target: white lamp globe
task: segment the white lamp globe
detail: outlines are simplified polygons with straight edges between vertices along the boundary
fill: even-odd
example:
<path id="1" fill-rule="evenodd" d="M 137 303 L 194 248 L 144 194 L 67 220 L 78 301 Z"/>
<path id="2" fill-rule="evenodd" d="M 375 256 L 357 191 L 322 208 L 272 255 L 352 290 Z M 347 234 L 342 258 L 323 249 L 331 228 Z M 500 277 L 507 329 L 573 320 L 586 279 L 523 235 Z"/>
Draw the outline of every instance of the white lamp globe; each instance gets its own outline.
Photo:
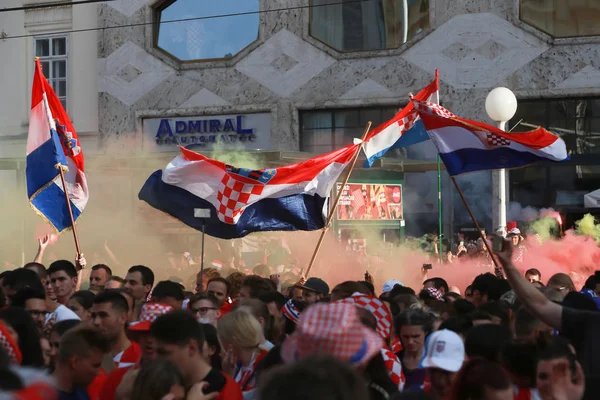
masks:
<path id="1" fill-rule="evenodd" d="M 491 119 L 497 122 L 507 122 L 515 115 L 517 108 L 517 100 L 514 94 L 510 89 L 503 87 L 499 87 L 492 90 L 487 96 L 485 104 L 486 111 Z"/>

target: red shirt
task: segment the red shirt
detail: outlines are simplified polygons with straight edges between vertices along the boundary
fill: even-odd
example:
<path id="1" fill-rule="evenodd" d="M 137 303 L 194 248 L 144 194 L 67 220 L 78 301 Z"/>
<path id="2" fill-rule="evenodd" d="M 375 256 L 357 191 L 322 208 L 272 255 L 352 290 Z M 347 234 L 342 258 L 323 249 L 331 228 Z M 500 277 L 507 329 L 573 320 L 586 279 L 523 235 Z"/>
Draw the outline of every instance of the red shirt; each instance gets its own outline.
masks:
<path id="1" fill-rule="evenodd" d="M 237 382 L 236 382 L 230 377 L 225 374 L 222 375 L 226 377 L 226 382 L 225 386 L 221 390 L 215 400 L 243 400 L 243 396 L 239 386 Z"/>
<path id="2" fill-rule="evenodd" d="M 87 388 L 87 392 L 91 400 L 95 400 L 99 398 L 102 389 L 107 378 L 105 371 L 101 369 L 99 374 L 92 382 Z"/>
<path id="3" fill-rule="evenodd" d="M 129 347 L 122 352 L 116 355 L 113 359 L 117 368 L 123 368 L 130 367 L 136 364 L 140 359 L 142 354 L 140 346 L 135 342 L 132 341 Z"/>
<path id="4" fill-rule="evenodd" d="M 220 311 L 221 317 L 229 313 L 231 310 L 233 306 L 233 303 L 228 303 L 227 301 L 221 306 Z"/>
<path id="5" fill-rule="evenodd" d="M 256 376 L 255 372 L 259 362 L 267 355 L 268 351 L 263 350 L 252 361 L 249 366 L 244 367 L 240 365 L 237 370 L 235 376 L 235 380 L 243 392 L 249 391 L 255 388 L 256 382 Z"/>
<path id="6" fill-rule="evenodd" d="M 124 376 L 128 371 L 135 367 L 131 366 L 133 367 L 118 368 L 112 371 L 106 378 L 103 385 L 101 390 L 99 396 L 95 398 L 90 396 L 91 400 L 115 400 L 115 395 L 116 391 L 122 380 Z"/>

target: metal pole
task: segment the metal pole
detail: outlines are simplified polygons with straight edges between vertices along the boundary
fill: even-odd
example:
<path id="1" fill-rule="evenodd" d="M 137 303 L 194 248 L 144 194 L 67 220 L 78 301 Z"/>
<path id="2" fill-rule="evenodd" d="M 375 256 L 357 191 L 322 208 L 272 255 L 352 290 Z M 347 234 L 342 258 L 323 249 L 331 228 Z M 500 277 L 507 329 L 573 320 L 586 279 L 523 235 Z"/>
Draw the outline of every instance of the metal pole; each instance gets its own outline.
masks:
<path id="1" fill-rule="evenodd" d="M 439 248 L 438 250 L 440 263 L 444 262 L 443 261 L 443 253 L 442 249 L 443 241 L 442 234 L 443 236 L 443 225 L 442 204 L 442 200 L 441 169 L 441 158 L 438 152 L 437 159 L 437 170 L 438 176 L 437 174 L 438 184 L 438 228 Z"/>
<path id="2" fill-rule="evenodd" d="M 497 178 L 497 205 L 498 209 L 496 211 L 498 220 L 496 221 L 497 225 L 495 229 L 501 228 L 506 234 L 506 211 L 507 207 L 506 202 L 506 169 L 501 169 L 493 172 L 495 173 Z M 506 122 L 498 122 L 498 128 L 505 132 Z"/>
<path id="3" fill-rule="evenodd" d="M 201 254 L 201 262 L 200 279 L 201 285 L 203 281 L 204 259 L 204 251 L 205 245 L 204 247 L 205 237 L 205 219 L 203 219 L 202 222 L 202 235 Z M 202 286 L 202 291 L 204 291 L 204 289 Z"/>

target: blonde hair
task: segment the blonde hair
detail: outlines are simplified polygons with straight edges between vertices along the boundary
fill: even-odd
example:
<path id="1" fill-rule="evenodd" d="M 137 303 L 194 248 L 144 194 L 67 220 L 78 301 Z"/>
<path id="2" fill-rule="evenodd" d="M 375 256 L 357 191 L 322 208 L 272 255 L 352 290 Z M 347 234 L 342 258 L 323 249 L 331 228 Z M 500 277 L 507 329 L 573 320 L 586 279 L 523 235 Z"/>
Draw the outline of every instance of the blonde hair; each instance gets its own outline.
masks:
<path id="1" fill-rule="evenodd" d="M 251 348 L 259 348 L 262 350 L 267 350 L 263 345 L 265 339 L 261 325 L 255 317 L 251 314 L 242 310 L 236 310 L 225 315 L 218 320 L 217 325 L 218 336 L 221 343 L 225 342 L 230 343 L 238 347 L 250 349 Z"/>

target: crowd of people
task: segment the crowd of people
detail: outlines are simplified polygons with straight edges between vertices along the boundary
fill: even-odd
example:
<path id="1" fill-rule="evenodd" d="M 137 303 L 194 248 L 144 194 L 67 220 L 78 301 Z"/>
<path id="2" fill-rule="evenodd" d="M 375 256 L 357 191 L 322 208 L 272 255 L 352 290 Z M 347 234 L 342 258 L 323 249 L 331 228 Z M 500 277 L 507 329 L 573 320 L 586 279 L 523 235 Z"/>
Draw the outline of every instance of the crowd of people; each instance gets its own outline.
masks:
<path id="1" fill-rule="evenodd" d="M 315 276 L 286 285 L 274 266 L 259 264 L 248 274 L 211 266 L 198 273 L 194 293 L 175 280 L 156 281 L 153 270 L 140 264 L 129 268 L 124 277 L 117 277 L 105 263 L 87 268 L 85 259 L 53 261 L 46 269 L 40 259 L 0 275 L 0 397 L 10 399 L 106 400 L 303 399 L 377 400 L 384 399 L 513 400 L 566 400 L 595 399 L 600 396 L 599 363 L 595 345 L 600 328 L 600 272 L 590 276 L 583 288 L 577 288 L 566 273 L 545 277 L 534 267 L 525 271 L 515 261 L 519 243 L 510 238 L 494 254 L 504 273 L 478 275 L 464 291 L 441 278 L 432 277 L 412 289 L 393 279 L 377 289 L 369 272 L 363 279 L 329 283 Z M 83 283 L 83 270 L 91 271 Z"/>

